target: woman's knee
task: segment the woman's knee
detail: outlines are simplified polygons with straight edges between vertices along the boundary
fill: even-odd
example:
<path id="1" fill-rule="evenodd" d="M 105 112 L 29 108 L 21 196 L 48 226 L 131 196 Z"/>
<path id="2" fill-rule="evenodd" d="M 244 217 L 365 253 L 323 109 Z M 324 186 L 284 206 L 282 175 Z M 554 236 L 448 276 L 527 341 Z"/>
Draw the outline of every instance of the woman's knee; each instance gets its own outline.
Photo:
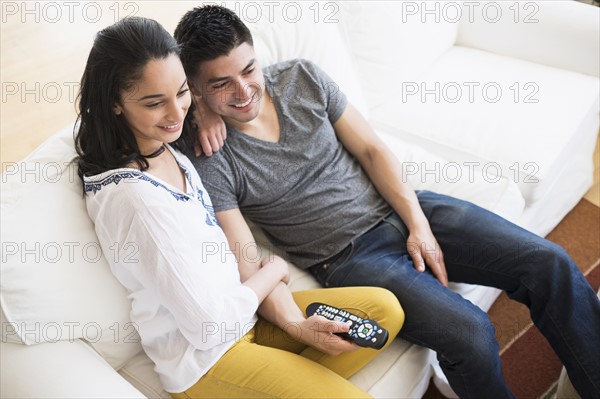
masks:
<path id="1" fill-rule="evenodd" d="M 375 320 L 388 330 L 391 336 L 395 336 L 400 330 L 404 322 L 405 316 L 404 311 L 397 297 L 390 291 L 384 288 L 374 287 L 368 287 L 368 291 L 366 294 L 368 295 L 369 301 L 375 305 L 372 311 L 370 311 L 368 317 Z"/>

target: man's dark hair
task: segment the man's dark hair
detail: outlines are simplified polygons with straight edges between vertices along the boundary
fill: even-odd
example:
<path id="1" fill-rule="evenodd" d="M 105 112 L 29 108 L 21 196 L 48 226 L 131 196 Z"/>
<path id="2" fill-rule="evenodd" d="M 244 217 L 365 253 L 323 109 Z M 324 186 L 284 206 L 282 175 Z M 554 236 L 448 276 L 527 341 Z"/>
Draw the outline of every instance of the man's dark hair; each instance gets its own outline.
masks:
<path id="1" fill-rule="evenodd" d="M 244 43 L 253 44 L 251 33 L 239 17 L 232 11 L 225 7 L 213 5 L 208 5 L 197 7 L 186 13 L 182 18 L 175 29 L 174 36 L 181 48 L 180 57 L 188 78 L 194 79 L 198 72 L 198 67 L 201 62 L 212 60 L 228 54 L 235 48 Z"/>

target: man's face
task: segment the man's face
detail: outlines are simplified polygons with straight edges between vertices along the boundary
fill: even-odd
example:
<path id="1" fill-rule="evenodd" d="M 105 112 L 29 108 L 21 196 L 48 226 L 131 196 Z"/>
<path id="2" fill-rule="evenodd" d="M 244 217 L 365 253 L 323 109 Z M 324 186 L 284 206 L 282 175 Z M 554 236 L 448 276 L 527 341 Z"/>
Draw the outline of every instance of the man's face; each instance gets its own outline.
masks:
<path id="1" fill-rule="evenodd" d="M 236 124 L 249 122 L 259 114 L 260 106 L 264 91 L 264 79 L 252 46 L 246 42 L 233 49 L 228 55 L 221 56 L 213 60 L 202 62 L 195 80 L 195 84 L 200 85 L 199 89 L 205 102 L 212 111 L 222 116 L 225 122 Z"/>

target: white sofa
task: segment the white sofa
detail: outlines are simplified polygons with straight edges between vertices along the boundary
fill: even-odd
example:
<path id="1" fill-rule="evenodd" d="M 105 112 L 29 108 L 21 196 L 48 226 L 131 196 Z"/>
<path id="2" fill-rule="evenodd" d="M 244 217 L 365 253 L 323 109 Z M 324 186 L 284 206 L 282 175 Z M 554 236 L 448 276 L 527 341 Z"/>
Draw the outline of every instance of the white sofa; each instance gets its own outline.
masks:
<path id="1" fill-rule="evenodd" d="M 598 8 L 570 1 L 539 2 L 457 2 L 237 3 L 230 4 L 252 28 L 259 57 L 263 64 L 298 57 L 312 59 L 322 66 L 337 82 L 404 163 L 414 187 L 434 190 L 470 200 L 542 235 L 548 233 L 579 200 L 592 183 L 592 153 L 598 132 L 600 36 Z M 23 162 L 8 166 L 2 177 L 2 268 L 1 291 L 2 325 L 0 397 L 85 397 L 120 398 L 167 397 L 129 319 L 129 299 L 109 270 L 105 258 L 118 253 L 102 254 L 86 212 L 73 158 L 72 125 L 47 140 Z M 452 396 L 432 352 L 398 339 L 351 380 L 377 397 L 422 397 L 432 377 L 442 392 Z M 456 284 L 451 286 L 486 311 L 500 292 L 494 289 Z M 291 286 L 293 290 L 317 287 L 316 281 L 307 273 L 294 268 Z M 192 5 L 174 2 L 165 7 L 165 17 L 178 18 Z"/>

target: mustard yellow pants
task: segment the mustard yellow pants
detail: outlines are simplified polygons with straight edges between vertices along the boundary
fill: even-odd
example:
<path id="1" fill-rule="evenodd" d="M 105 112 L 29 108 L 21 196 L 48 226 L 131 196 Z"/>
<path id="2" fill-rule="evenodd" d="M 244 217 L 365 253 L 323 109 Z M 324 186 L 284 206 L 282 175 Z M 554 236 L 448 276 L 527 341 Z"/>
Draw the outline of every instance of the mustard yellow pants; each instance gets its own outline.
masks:
<path id="1" fill-rule="evenodd" d="M 362 348 L 356 351 L 335 356 L 326 355 L 313 348 L 294 340 L 280 328 L 263 319 L 259 319 L 255 327 L 230 349 L 198 382 L 183 393 L 170 393 L 174 399 L 185 398 L 363 398 L 371 396 L 346 380 L 373 359 L 381 350 Z M 294 292 L 293 296 L 300 309 L 304 310 L 311 302 L 321 302 L 345 309 L 362 317 L 378 321 L 390 334 L 386 347 L 390 344 L 400 329 L 404 321 L 404 314 L 395 296 L 386 290 L 374 287 L 345 287 Z"/>

